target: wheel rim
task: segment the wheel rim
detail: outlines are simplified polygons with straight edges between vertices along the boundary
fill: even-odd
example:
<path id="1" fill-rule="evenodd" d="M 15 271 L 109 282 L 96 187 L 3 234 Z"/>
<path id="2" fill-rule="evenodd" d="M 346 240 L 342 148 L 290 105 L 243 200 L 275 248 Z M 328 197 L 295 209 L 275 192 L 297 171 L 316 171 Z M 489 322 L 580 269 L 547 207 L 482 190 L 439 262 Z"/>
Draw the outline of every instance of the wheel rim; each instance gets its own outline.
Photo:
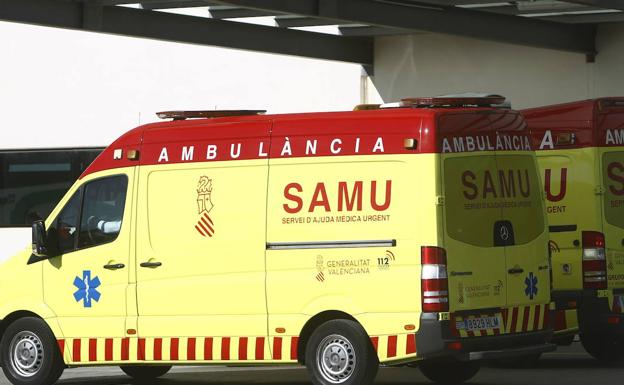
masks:
<path id="1" fill-rule="evenodd" d="M 23 377 L 31 377 L 37 374 L 40 370 L 43 364 L 44 354 L 43 344 L 38 336 L 32 332 L 28 331 L 23 331 L 14 336 L 10 345 L 10 363 L 13 370 L 19 375 Z"/>
<path id="2" fill-rule="evenodd" d="M 338 384 L 345 382 L 352 376 L 357 362 L 355 350 L 349 340 L 340 335 L 333 334 L 324 338 L 319 345 L 317 352 L 317 366 L 324 379 L 331 383 Z"/>

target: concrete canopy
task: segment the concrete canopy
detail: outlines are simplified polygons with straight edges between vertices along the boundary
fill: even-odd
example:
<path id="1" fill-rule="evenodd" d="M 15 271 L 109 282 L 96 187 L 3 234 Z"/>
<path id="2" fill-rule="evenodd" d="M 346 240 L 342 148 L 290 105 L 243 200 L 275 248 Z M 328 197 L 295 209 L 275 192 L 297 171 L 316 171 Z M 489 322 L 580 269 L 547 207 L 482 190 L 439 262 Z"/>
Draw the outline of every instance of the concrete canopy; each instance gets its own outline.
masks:
<path id="1" fill-rule="evenodd" d="M 3 0 L 0 4 L 0 20 L 10 21 L 165 40 L 358 63 L 371 67 L 374 56 L 374 37 L 429 32 L 592 55 L 596 53 L 596 23 L 624 19 L 624 6 L 620 0 L 570 0 L 566 2 L 549 0 L 522 1 L 468 0 L 193 0 L 143 0 L 142 4 L 134 0 Z M 189 16 L 172 13 L 166 10 L 206 6 L 206 17 Z M 338 35 L 304 31 L 295 28 L 320 25 L 338 25 Z M 247 17 L 270 16 L 275 17 L 275 26 L 256 25 L 245 22 Z M 135 3 L 136 9 L 123 6 Z"/>

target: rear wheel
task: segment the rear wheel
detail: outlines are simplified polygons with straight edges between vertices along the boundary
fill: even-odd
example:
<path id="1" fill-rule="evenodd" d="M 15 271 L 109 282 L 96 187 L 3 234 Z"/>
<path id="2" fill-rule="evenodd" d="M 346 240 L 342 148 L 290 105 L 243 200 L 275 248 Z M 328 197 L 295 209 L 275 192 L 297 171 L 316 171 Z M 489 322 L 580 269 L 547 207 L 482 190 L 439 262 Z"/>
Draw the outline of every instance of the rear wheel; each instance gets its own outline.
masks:
<path id="1" fill-rule="evenodd" d="M 65 366 L 54 335 L 43 320 L 33 317 L 27 317 L 16 320 L 8 326 L 0 342 L 0 355 L 4 374 L 11 383 L 17 385 L 50 385 L 55 383 L 61 375 Z"/>
<path id="2" fill-rule="evenodd" d="M 316 385 L 333 385 L 337 384 L 352 385 L 367 385 L 372 384 L 377 373 L 379 364 L 376 354 L 366 333 L 358 323 L 350 320 L 332 320 L 321 325 L 313 332 L 306 346 L 305 359 L 307 369 L 312 381 Z"/>
<path id="3" fill-rule="evenodd" d="M 141 381 L 146 381 L 153 380 L 164 375 L 169 372 L 172 366 L 149 366 L 130 365 L 126 366 L 120 366 L 121 370 L 129 376 L 136 380 Z"/>
<path id="4" fill-rule="evenodd" d="M 581 342 L 585 350 L 593 357 L 605 363 L 614 363 L 620 361 L 624 356 L 624 341 L 620 338 L 609 334 L 595 333 L 582 333 L 580 336 Z"/>
<path id="5" fill-rule="evenodd" d="M 456 361 L 454 362 L 424 363 L 418 366 L 419 367 L 424 376 L 430 380 L 439 384 L 447 385 L 460 384 L 474 377 L 480 369 L 480 361 L 474 361 L 462 362 Z"/>

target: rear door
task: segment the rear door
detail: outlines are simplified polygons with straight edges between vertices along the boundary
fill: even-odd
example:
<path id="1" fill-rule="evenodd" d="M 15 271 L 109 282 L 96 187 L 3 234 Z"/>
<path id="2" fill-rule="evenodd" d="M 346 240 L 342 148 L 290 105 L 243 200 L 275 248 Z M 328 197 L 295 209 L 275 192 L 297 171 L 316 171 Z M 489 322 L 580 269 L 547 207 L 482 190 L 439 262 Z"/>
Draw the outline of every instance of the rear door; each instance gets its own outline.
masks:
<path id="1" fill-rule="evenodd" d="M 499 196 L 502 206 L 502 220 L 498 235 L 505 244 L 507 279 L 507 302 L 509 307 L 514 307 L 548 303 L 550 296 L 550 289 L 547 233 L 545 229 L 545 215 L 543 207 L 543 196 L 535 158 L 532 152 L 516 152 L 505 154 L 501 152 L 497 154 L 497 161 L 500 187 Z M 522 310 L 530 314 L 523 314 L 524 331 L 531 330 L 529 319 L 539 323 L 544 309 L 538 307 L 530 306 Z"/>
<path id="2" fill-rule="evenodd" d="M 450 311 L 456 311 L 506 307 L 507 285 L 505 253 L 504 247 L 494 247 L 494 233 L 502 218 L 502 210 L 498 203 L 495 180 L 498 173 L 495 151 L 466 152 L 471 150 L 467 142 L 474 143 L 474 137 L 445 134 L 465 131 L 478 132 L 487 130 L 490 124 L 487 115 L 467 114 L 444 115 L 439 118 L 440 132 L 446 136 L 449 145 L 440 157 L 445 208 L 445 219 L 444 246 L 447 252 Z"/>
<path id="3" fill-rule="evenodd" d="M 490 115 L 492 126 L 501 139 L 501 146 L 497 145 L 497 158 L 498 178 L 494 181 L 498 183 L 497 197 L 502 210 L 502 217 L 495 235 L 495 245 L 505 245 L 507 284 L 507 306 L 513 309 L 511 329 L 515 319 L 516 331 L 528 331 L 541 327 L 545 309 L 538 305 L 548 303 L 550 299 L 550 288 L 548 250 L 548 237 L 545 224 L 546 220 L 543 204 L 543 196 L 535 154 L 531 151 L 529 133 L 525 122 L 518 112 L 503 111 Z M 523 314 L 518 314 L 521 309 Z"/>

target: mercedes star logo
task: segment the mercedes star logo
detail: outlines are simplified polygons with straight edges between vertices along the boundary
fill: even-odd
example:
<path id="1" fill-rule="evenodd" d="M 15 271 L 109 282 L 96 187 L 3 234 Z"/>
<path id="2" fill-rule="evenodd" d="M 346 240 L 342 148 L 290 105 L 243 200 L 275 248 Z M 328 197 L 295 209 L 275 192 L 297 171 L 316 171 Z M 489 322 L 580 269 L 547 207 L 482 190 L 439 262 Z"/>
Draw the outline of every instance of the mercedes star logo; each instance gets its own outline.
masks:
<path id="1" fill-rule="evenodd" d="M 509 238 L 510 234 L 509 229 L 505 226 L 504 225 L 500 227 L 500 236 L 502 240 L 507 241 Z"/>

